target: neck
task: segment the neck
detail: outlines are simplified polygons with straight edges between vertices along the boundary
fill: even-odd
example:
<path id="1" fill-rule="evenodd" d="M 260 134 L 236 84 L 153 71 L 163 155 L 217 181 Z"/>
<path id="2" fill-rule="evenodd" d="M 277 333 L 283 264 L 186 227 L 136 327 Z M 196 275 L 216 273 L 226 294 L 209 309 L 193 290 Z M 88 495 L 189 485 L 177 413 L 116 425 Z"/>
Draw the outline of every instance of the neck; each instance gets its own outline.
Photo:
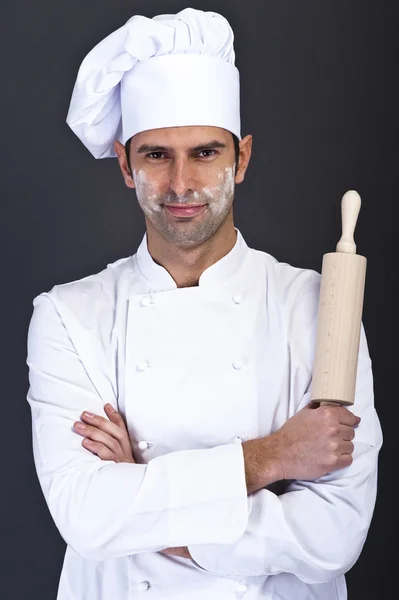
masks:
<path id="1" fill-rule="evenodd" d="M 232 211 L 223 224 L 212 237 L 196 247 L 188 248 L 177 246 L 161 237 L 157 232 L 146 219 L 147 231 L 147 240 L 148 250 L 154 261 L 164 267 L 169 273 L 174 280 L 178 288 L 196 286 L 202 273 L 209 267 L 218 261 L 230 252 L 236 243 L 237 234 L 234 228 Z"/>

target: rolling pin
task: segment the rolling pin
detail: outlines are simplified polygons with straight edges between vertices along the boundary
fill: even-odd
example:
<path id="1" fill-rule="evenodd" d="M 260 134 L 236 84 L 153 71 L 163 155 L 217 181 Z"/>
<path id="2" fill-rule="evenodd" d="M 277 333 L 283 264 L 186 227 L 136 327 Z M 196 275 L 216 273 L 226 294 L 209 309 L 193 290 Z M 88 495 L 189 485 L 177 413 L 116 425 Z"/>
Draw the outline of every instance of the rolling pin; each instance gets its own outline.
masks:
<path id="1" fill-rule="evenodd" d="M 326 405 L 330 404 L 345 406 L 350 406 L 354 404 L 363 304 L 367 258 L 356 253 L 356 245 L 354 241 L 354 232 L 360 210 L 361 202 L 359 194 L 351 189 L 343 196 L 341 204 L 342 224 L 342 234 L 334 252 L 326 253 L 323 257 L 321 275 L 316 341 L 311 392 L 311 401 Z"/>

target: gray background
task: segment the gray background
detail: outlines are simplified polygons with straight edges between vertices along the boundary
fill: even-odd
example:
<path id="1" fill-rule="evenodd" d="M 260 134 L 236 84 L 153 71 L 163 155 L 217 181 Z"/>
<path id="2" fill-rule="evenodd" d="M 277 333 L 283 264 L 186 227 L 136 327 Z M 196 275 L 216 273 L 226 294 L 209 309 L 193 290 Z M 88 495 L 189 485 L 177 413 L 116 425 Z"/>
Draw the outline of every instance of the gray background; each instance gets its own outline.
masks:
<path id="1" fill-rule="evenodd" d="M 0 8 L 1 138 L 1 269 L 2 393 L 0 597 L 9 600 L 55 600 L 65 545 L 51 519 L 35 474 L 32 455 L 30 410 L 27 401 L 26 335 L 35 296 L 56 284 L 74 280 L 103 269 L 110 262 L 134 253 L 144 233 L 144 221 L 133 192 L 123 184 L 116 159 L 95 160 L 66 125 L 65 119 L 78 68 L 87 51 L 134 14 L 149 15 L 177 12 L 187 6 L 220 12 L 229 19 L 236 35 L 235 47 L 242 86 L 242 134 L 254 135 L 253 155 L 245 182 L 236 188 L 235 221 L 250 246 L 267 251 L 281 261 L 320 271 L 323 253 L 333 251 L 340 234 L 340 200 L 347 189 L 357 189 L 363 201 L 355 236 L 359 253 L 369 258 L 363 318 L 374 368 L 376 404 L 386 438 L 380 457 L 379 491 L 373 522 L 361 558 L 347 576 L 350 600 L 374 600 L 396 585 L 396 553 L 389 551 L 397 539 L 397 513 L 392 489 L 397 466 L 393 433 L 398 412 L 394 375 L 397 359 L 393 318 L 398 296 L 394 252 L 394 215 L 398 194 L 398 3 L 375 1 L 253 1 L 215 0 L 211 2 L 92 0 L 3 2 Z"/>

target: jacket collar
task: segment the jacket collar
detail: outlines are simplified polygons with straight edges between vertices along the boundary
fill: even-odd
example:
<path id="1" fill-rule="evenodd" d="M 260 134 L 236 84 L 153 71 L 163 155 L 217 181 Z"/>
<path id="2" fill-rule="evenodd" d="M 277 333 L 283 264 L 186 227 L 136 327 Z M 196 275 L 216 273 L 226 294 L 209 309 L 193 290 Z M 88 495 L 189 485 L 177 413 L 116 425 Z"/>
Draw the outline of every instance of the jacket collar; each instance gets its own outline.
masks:
<path id="1" fill-rule="evenodd" d="M 199 287 L 213 287 L 224 283 L 238 273 L 243 262 L 249 251 L 249 248 L 239 230 L 235 228 L 237 235 L 236 243 L 230 252 L 205 270 L 200 276 L 199 283 Z M 148 250 L 147 239 L 147 234 L 145 234 L 136 254 L 138 266 L 143 276 L 159 289 L 176 289 L 177 285 L 169 273 L 165 268 L 154 261 Z"/>

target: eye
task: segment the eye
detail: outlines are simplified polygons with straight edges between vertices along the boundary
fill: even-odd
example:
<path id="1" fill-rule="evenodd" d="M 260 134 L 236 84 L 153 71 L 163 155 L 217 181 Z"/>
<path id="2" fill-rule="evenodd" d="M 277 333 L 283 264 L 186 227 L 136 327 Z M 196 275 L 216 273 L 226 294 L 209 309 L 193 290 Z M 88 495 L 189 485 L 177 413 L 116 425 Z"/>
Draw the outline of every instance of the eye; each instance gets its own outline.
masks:
<path id="1" fill-rule="evenodd" d="M 206 153 L 204 154 L 206 155 L 202 157 L 207 158 L 217 153 L 215 152 L 217 151 L 208 149 L 209 150 L 206 150 L 200 151 L 199 155 Z"/>
<path id="2" fill-rule="evenodd" d="M 154 152 L 146 154 L 146 158 L 147 157 L 153 160 L 157 160 L 165 156 L 165 154 L 164 153 L 159 151 L 160 152 Z"/>

